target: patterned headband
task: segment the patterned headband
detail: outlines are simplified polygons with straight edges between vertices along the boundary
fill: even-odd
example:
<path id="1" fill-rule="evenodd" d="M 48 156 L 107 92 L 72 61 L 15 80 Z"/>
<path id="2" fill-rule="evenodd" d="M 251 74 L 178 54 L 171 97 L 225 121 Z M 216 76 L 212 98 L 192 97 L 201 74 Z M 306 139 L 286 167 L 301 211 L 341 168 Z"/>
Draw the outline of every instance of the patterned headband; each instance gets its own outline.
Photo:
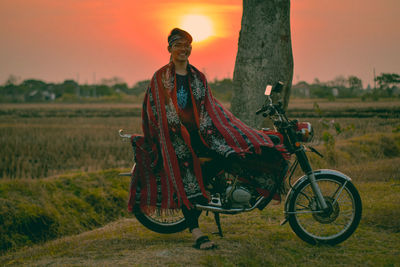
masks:
<path id="1" fill-rule="evenodd" d="M 170 46 L 176 41 L 180 39 L 184 38 L 184 37 L 178 34 L 174 34 L 176 35 L 171 36 L 168 41 L 169 46 Z"/>

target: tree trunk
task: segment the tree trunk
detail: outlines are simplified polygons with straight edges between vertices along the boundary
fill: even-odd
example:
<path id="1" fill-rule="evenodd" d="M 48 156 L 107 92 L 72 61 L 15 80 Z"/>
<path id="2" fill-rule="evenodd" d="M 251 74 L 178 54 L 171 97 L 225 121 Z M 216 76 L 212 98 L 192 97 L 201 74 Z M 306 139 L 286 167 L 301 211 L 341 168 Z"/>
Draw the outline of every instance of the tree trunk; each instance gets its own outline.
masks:
<path id="1" fill-rule="evenodd" d="M 282 93 L 284 106 L 286 108 L 288 104 L 293 74 L 293 60 L 291 43 L 290 24 L 290 0 L 243 0 L 243 12 L 236 60 L 233 78 L 234 96 L 232 100 L 232 112 L 239 118 L 249 125 L 255 127 L 259 126 L 264 117 L 255 115 L 256 110 L 261 106 L 265 98 L 264 93 L 267 84 L 274 84 L 279 81 L 284 82 L 284 88 Z"/>

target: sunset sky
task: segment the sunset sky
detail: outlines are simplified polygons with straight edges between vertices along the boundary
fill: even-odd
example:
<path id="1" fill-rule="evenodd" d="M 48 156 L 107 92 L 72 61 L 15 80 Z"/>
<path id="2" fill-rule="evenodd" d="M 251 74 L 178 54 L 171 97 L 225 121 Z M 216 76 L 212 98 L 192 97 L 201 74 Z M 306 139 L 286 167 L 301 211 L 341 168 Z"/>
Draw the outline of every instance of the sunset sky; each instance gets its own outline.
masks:
<path id="1" fill-rule="evenodd" d="M 206 73 L 209 80 L 231 78 L 233 73 L 242 13 L 242 1 L 236 0 L 202 1 L 108 0 L 0 0 L 0 84 L 4 83 L 11 73 L 23 79 L 32 78 L 52 82 L 61 82 L 67 79 L 74 79 L 81 83 L 90 83 L 99 82 L 102 78 L 121 77 L 131 86 L 138 81 L 151 78 L 154 71 L 168 62 L 167 37 L 170 30 L 176 26 L 188 29 L 196 40 L 203 39 L 194 43 L 190 62 Z M 400 73 L 400 0 L 291 0 L 291 22 L 294 63 L 294 82 L 301 80 L 311 82 L 316 78 L 322 81 L 332 80 L 339 75 L 356 75 L 362 79 L 365 86 L 373 83 L 373 68 L 377 74 L 383 72 Z M 201 26 L 192 25 L 194 21 L 200 22 Z"/>

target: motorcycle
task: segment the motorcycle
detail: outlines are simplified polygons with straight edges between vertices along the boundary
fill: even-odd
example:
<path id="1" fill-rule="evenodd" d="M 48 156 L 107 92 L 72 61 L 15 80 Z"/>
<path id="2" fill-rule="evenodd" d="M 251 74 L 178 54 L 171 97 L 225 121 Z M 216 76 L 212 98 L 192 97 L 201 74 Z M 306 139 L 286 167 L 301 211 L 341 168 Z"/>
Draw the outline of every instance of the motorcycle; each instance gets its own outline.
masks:
<path id="1" fill-rule="evenodd" d="M 286 175 L 289 187 L 284 204 L 284 220 L 280 223 L 283 225 L 288 222 L 295 234 L 304 241 L 312 245 L 319 244 L 336 245 L 346 240 L 354 233 L 360 222 L 362 211 L 362 202 L 359 194 L 350 177 L 336 170 L 327 169 L 313 170 L 305 152 L 312 152 L 322 157 L 324 156 L 311 146 L 305 146 L 304 143 L 310 142 L 313 137 L 312 125 L 307 122 L 300 122 L 288 119 L 283 108 L 282 102 L 273 103 L 271 96 L 275 93 L 278 97 L 284 85 L 279 82 L 273 86 L 268 85 L 265 92 L 266 99 L 263 105 L 256 113 L 272 119 L 274 126 L 274 131 L 265 128 L 260 131 L 270 136 L 274 142 L 281 143 L 291 155 L 295 156 Z M 255 190 L 254 186 L 245 179 L 223 170 L 213 179 L 209 179 L 210 199 L 209 204 L 195 204 L 196 209 L 208 212 L 213 212 L 219 235 L 223 237 L 219 214 L 235 214 L 252 211 L 257 208 L 261 210 L 270 203 L 278 189 L 278 183 L 271 189 L 268 195 L 259 190 Z M 183 214 L 179 210 L 163 213 L 156 211 L 150 214 L 143 213 L 137 204 L 133 210 L 135 216 L 146 228 L 159 233 L 176 233 L 185 230 L 187 226 Z M 304 175 L 292 183 L 292 178 L 299 165 Z M 121 138 L 131 140 L 132 135 L 123 133 L 123 129 L 118 131 Z M 131 176 L 135 165 L 129 173 L 122 173 L 121 176 Z M 206 158 L 199 158 L 203 164 L 212 159 Z"/>

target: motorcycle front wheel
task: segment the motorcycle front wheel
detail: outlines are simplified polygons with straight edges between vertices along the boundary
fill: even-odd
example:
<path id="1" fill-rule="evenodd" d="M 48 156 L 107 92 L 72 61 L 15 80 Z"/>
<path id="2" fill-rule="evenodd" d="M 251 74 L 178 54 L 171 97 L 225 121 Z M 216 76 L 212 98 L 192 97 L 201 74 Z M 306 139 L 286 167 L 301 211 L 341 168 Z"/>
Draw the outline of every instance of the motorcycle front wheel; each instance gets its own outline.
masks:
<path id="1" fill-rule="evenodd" d="M 184 217 L 181 210 L 169 210 L 166 212 L 161 212 L 157 209 L 151 213 L 147 214 L 142 211 L 137 204 L 133 209 L 133 213 L 139 222 L 148 229 L 158 233 L 167 234 L 177 233 L 182 231 L 186 229 L 187 225 Z"/>
<path id="2" fill-rule="evenodd" d="M 360 222 L 362 210 L 362 204 L 360 196 L 354 185 L 349 181 L 340 176 L 330 175 L 320 175 L 315 178 L 330 211 L 325 212 L 320 209 L 316 195 L 314 194 L 309 181 L 303 182 L 294 193 L 289 201 L 288 214 L 289 212 L 289 223 L 294 232 L 303 240 L 313 245 L 320 243 L 324 244 L 335 245 L 344 241 L 352 235 Z"/>

